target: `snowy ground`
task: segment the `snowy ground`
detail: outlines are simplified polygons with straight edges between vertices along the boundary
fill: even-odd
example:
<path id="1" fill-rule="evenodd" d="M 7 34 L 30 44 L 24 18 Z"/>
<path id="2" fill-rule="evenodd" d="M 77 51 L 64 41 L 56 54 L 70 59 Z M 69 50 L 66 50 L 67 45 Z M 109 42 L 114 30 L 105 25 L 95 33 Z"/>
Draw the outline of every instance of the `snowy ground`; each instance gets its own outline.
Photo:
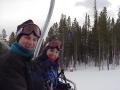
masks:
<path id="1" fill-rule="evenodd" d="M 66 77 L 71 80 L 75 82 L 77 87 L 77 90 L 120 90 L 120 68 L 118 68 L 114 70 L 108 70 L 110 71 L 106 70 L 102 70 L 100 71 L 97 69 L 92 69 L 88 68 L 90 69 L 86 69 L 82 70 L 84 69 L 78 70 L 76 70 L 72 72 L 69 71 L 65 72 Z"/>

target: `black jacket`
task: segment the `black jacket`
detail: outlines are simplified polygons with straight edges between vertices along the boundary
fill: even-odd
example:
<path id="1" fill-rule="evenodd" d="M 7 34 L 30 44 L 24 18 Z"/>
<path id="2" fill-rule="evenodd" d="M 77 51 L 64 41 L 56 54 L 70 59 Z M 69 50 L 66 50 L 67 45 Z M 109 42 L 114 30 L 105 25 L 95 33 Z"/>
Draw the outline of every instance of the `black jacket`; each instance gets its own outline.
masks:
<path id="1" fill-rule="evenodd" d="M 57 75 L 58 73 L 57 65 L 58 67 L 57 61 L 54 66 L 56 67 L 54 69 L 52 68 L 53 66 L 52 62 L 49 60 L 48 61 L 48 57 L 44 54 L 42 55 L 37 58 L 36 59 L 33 63 L 32 65 L 33 65 L 31 72 L 32 71 L 31 75 L 32 79 L 32 81 L 33 89 L 31 90 L 48 90 L 48 84 L 50 84 L 50 80 L 51 82 L 49 75 L 49 71 L 50 73 L 52 69 L 53 70 L 56 72 Z M 51 77 L 54 78 L 55 80 L 55 77 Z M 53 75 L 53 72 L 52 73 Z M 57 78 L 56 79 L 57 81 Z"/>
<path id="2" fill-rule="evenodd" d="M 29 66 L 31 63 L 30 58 L 25 57 L 18 55 L 20 54 L 15 53 L 8 51 L 10 52 L 8 52 L 4 55 L 0 56 L 0 90 L 31 90 L 31 78 L 29 72 L 30 74 Z"/>
<path id="3" fill-rule="evenodd" d="M 45 59 L 42 55 L 42 57 L 38 57 L 37 59 L 33 61 L 31 70 L 32 84 L 32 90 L 48 90 L 47 85 L 48 76 L 47 71 L 48 73 L 49 64 L 48 66 L 46 62 L 45 64 L 46 59 L 46 57 Z"/>

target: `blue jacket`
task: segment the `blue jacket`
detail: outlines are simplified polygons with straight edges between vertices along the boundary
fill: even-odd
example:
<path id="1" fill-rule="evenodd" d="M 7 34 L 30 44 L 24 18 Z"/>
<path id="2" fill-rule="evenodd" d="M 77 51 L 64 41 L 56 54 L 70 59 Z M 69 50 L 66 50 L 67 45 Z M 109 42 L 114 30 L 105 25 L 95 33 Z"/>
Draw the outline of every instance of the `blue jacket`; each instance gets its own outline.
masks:
<path id="1" fill-rule="evenodd" d="M 48 61 L 49 65 L 50 63 L 50 67 L 48 71 L 48 79 L 49 79 L 52 84 L 53 82 L 53 86 L 56 87 L 59 81 L 58 78 L 58 68 L 56 63 L 54 63 L 49 60 Z"/>

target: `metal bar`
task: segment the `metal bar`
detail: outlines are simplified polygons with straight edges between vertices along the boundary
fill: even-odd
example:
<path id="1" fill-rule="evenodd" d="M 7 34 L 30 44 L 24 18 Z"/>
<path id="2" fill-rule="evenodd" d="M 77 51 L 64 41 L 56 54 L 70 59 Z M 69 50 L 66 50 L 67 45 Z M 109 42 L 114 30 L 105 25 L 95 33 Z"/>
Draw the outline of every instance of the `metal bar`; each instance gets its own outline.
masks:
<path id="1" fill-rule="evenodd" d="M 53 11 L 55 3 L 55 0 L 51 0 L 48 14 L 43 28 L 43 31 L 39 40 L 38 41 L 37 46 L 36 46 L 33 58 L 33 60 L 38 56 L 39 52 L 40 49 L 43 41 L 43 39 L 47 30 L 47 28 L 49 24 Z"/>

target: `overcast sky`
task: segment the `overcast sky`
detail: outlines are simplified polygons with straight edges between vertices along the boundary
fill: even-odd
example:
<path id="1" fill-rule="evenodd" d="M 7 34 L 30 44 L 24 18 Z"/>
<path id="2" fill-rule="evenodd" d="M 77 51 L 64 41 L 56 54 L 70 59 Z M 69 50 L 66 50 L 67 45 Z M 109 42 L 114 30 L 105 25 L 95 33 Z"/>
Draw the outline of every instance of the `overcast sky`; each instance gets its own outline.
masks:
<path id="1" fill-rule="evenodd" d="M 26 20 L 31 19 L 42 28 L 43 28 L 44 23 L 49 9 L 50 1 L 52 0 L 0 0 L 0 34 L 3 28 L 6 30 L 8 35 L 13 31 L 15 32 L 18 25 L 25 21 Z M 66 15 L 66 16 L 70 16 L 72 18 L 72 22 L 74 18 L 78 18 L 77 19 L 82 26 L 86 12 L 87 13 L 91 16 L 89 17 L 92 18 L 93 14 L 93 6 L 94 8 L 93 1 L 95 0 L 55 0 L 55 5 L 52 17 L 50 23 L 51 26 L 54 22 L 59 22 L 60 18 L 62 13 Z M 106 6 L 108 11 L 108 15 L 112 17 L 117 17 L 117 14 L 120 7 L 120 1 L 118 0 L 96 0 L 97 2 L 97 8 L 99 11 L 103 9 L 104 6 Z"/>

